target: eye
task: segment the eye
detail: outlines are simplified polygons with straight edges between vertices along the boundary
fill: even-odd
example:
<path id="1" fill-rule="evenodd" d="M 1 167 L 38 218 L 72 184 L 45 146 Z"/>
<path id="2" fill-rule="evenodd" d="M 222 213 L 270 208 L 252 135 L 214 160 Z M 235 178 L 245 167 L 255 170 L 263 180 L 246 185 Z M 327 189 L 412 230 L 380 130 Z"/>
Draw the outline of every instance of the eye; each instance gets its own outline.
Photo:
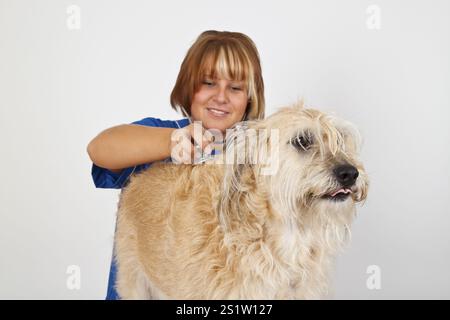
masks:
<path id="1" fill-rule="evenodd" d="M 299 150 L 301 151 L 305 151 L 309 150 L 313 143 L 313 139 L 311 134 L 308 131 L 307 133 L 301 134 L 291 139 L 290 143 Z"/>
<path id="2" fill-rule="evenodd" d="M 236 91 L 240 91 L 243 89 L 241 87 L 237 86 L 232 86 L 232 90 Z"/>
<path id="3" fill-rule="evenodd" d="M 213 81 L 208 80 L 204 80 L 203 83 L 204 84 L 208 86 L 212 86 L 214 84 Z"/>

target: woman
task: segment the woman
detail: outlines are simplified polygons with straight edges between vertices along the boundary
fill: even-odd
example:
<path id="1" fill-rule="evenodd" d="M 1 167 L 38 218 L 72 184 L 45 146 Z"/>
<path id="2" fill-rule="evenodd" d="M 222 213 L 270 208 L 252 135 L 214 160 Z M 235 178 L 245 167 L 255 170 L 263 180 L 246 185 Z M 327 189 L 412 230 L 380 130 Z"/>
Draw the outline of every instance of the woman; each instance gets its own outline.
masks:
<path id="1" fill-rule="evenodd" d="M 233 32 L 205 31 L 197 39 L 187 53 L 181 66 L 176 83 L 171 95 L 171 106 L 188 118 L 175 121 L 163 120 L 156 118 L 146 118 L 128 125 L 120 125 L 104 130 L 89 143 L 87 150 L 93 163 L 92 174 L 96 188 L 122 188 L 126 183 L 130 175 L 146 169 L 152 162 L 166 160 L 187 163 L 186 158 L 182 153 L 192 155 L 195 149 L 193 144 L 199 144 L 204 150 L 210 141 L 194 141 L 190 144 L 183 144 L 183 152 L 170 154 L 176 142 L 171 140 L 174 135 L 194 137 L 194 121 L 200 121 L 204 129 L 216 129 L 222 132 L 243 120 L 264 119 L 265 102 L 264 97 L 264 87 L 258 51 L 252 40 L 242 33 Z M 118 299 L 114 286 L 116 266 L 113 258 L 111 266 L 107 295 L 107 299 Z"/>

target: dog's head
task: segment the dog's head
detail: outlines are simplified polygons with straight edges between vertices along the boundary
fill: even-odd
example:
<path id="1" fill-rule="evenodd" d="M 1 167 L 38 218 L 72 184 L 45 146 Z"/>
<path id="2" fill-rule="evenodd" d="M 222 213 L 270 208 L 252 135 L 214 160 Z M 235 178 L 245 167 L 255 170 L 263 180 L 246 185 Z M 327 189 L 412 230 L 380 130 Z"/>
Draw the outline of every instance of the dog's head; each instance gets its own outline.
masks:
<path id="1" fill-rule="evenodd" d="M 244 193 L 254 184 L 260 186 L 259 191 L 265 193 L 276 211 L 295 215 L 305 215 L 318 212 L 327 215 L 345 215 L 348 219 L 353 211 L 355 203 L 362 201 L 366 198 L 368 189 L 368 178 L 363 166 L 359 159 L 361 140 L 358 130 L 349 122 L 313 109 L 305 109 L 301 103 L 289 107 L 283 108 L 264 120 L 239 124 L 227 139 L 227 157 L 234 154 L 234 162 L 227 167 L 225 175 L 226 192 Z M 229 194 L 224 195 L 229 198 Z"/>

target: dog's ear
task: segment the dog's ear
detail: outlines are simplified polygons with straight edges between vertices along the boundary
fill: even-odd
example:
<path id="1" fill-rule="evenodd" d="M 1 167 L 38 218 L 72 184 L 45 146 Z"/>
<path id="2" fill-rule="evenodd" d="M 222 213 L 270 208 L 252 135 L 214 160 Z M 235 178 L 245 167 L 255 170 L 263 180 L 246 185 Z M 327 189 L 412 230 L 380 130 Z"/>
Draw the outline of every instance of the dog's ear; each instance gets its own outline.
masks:
<path id="1" fill-rule="evenodd" d="M 224 167 L 225 166 L 221 198 L 218 209 L 220 222 L 225 229 L 229 228 L 232 221 L 241 220 L 245 215 L 245 203 L 246 195 L 250 189 L 255 183 L 255 170 L 258 163 L 258 140 L 257 131 L 254 127 L 254 122 L 242 122 L 235 125 L 232 130 L 227 130 L 225 149 Z"/>
<path id="2" fill-rule="evenodd" d="M 256 160 L 258 145 L 258 140 L 257 131 L 255 127 L 255 122 L 251 122 L 250 121 L 237 123 L 231 130 L 227 130 L 225 146 L 225 163 L 233 165 L 237 164 L 250 165 L 257 163 L 257 158 Z"/>

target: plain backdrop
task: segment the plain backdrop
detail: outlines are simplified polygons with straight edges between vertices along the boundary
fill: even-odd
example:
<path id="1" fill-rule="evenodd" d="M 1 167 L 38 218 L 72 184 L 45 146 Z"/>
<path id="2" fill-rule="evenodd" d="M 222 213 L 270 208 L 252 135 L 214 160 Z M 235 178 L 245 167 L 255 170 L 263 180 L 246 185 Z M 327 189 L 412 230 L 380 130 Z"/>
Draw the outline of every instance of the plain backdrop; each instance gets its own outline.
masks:
<path id="1" fill-rule="evenodd" d="M 364 206 L 358 208 L 351 244 L 337 260 L 333 288 L 337 299 L 450 298 L 450 169 L 450 92 L 450 1 L 366 1 L 362 0 L 254 1 L 133 1 L 0 0 L 0 139 L 1 143 L 0 242 L 0 298 L 49 299 L 101 299 L 105 298 L 119 190 L 96 189 L 91 178 L 91 163 L 86 151 L 87 143 L 104 129 L 150 116 L 165 119 L 181 119 L 170 107 L 169 98 L 183 58 L 191 44 L 202 31 L 211 29 L 243 32 L 253 39 L 260 53 L 266 88 L 267 115 L 303 96 L 308 106 L 336 114 L 356 124 L 364 138 L 362 157 L 371 179 L 369 197 Z M 67 284 L 73 264 L 80 269 L 81 288 L 71 290 Z M 70 24 L 70 5 L 80 8 L 80 29 L 72 29 Z M 380 271 L 381 288 L 370 289 L 371 265 Z M 373 29 L 374 4 L 379 18 L 379 28 Z"/>

